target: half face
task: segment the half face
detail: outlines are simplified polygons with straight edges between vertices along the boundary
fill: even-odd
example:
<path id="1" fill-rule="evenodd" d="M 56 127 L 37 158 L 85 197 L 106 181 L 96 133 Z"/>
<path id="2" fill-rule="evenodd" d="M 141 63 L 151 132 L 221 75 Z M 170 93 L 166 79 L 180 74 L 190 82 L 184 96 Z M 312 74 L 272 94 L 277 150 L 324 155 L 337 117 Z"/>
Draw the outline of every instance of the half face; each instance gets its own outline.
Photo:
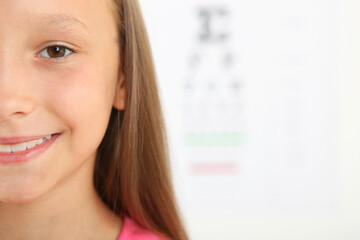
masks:
<path id="1" fill-rule="evenodd" d="M 116 92 L 118 77 L 119 51 L 116 25 L 107 1 L 88 0 L 0 0 L 0 202 L 24 202 L 33 200 L 43 195 L 87 165 L 91 166 L 95 159 L 96 151 L 105 133 Z"/>

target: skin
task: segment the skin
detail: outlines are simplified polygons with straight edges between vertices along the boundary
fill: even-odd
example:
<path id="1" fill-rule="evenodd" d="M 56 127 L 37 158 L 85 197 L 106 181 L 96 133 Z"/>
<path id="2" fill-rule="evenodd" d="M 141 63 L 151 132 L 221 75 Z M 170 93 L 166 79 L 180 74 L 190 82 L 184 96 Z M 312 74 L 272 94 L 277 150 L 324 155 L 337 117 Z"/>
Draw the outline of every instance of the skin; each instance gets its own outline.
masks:
<path id="1" fill-rule="evenodd" d="M 105 206 L 97 195 L 93 185 L 93 175 L 96 150 L 105 134 L 112 106 L 120 109 L 124 108 L 125 90 L 121 84 L 123 80 L 122 74 L 118 72 L 119 66 L 119 51 L 116 26 L 108 1 L 89 0 L 0 0 L 0 138 L 19 136 L 34 136 L 62 133 L 49 149 L 34 159 L 20 164 L 0 164 L 0 239 L 46 239 L 116 239 L 121 229 L 122 220 Z M 61 58 L 53 59 L 44 49 L 54 45 L 63 45 L 76 51 Z"/>

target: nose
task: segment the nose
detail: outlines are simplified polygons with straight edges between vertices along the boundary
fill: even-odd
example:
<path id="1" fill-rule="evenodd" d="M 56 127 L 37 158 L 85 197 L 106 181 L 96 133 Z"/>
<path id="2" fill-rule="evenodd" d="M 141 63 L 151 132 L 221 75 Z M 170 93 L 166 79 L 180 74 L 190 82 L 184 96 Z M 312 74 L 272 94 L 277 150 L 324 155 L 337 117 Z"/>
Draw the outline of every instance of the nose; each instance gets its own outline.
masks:
<path id="1" fill-rule="evenodd" d="M 4 56 L 0 56 L 0 123 L 6 121 L 13 119 L 17 119 L 22 118 L 26 116 L 33 111 L 34 107 L 34 103 L 31 97 L 29 86 L 30 84 L 25 73 L 24 69 L 21 68 L 20 64 L 17 64 L 16 61 L 9 59 L 5 60 Z"/>

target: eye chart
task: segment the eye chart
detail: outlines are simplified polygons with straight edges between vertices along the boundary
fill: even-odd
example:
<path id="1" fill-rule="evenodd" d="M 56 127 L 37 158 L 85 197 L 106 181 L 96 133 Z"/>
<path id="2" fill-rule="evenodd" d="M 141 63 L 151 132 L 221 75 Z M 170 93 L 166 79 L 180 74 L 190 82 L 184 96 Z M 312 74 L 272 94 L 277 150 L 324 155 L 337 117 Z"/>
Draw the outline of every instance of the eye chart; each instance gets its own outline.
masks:
<path id="1" fill-rule="evenodd" d="M 339 207 L 339 185 L 337 147 L 337 122 L 338 106 L 335 85 L 337 75 L 336 56 L 335 1 L 316 0 L 312 1 L 265 0 L 243 1 L 198 0 L 175 2 L 158 0 L 164 11 L 157 10 L 158 18 L 154 12 L 154 3 L 143 3 L 147 24 L 154 29 L 149 29 L 167 117 L 174 162 L 173 166 L 179 193 L 180 204 L 191 221 L 191 216 L 258 215 L 281 215 L 332 214 L 337 212 Z"/>

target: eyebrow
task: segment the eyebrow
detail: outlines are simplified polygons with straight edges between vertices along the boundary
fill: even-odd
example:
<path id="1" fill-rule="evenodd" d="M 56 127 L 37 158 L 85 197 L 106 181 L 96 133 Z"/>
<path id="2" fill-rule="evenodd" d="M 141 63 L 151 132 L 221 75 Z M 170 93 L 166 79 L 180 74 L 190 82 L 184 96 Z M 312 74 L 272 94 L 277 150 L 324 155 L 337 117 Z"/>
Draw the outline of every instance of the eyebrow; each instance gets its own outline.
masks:
<path id="1" fill-rule="evenodd" d="M 60 26 L 65 28 L 68 30 L 76 30 L 81 29 L 85 30 L 86 33 L 89 33 L 89 29 L 87 25 L 79 19 L 75 17 L 64 14 L 56 14 L 54 15 L 43 15 L 38 18 L 41 23 L 45 24 L 45 26 Z"/>

